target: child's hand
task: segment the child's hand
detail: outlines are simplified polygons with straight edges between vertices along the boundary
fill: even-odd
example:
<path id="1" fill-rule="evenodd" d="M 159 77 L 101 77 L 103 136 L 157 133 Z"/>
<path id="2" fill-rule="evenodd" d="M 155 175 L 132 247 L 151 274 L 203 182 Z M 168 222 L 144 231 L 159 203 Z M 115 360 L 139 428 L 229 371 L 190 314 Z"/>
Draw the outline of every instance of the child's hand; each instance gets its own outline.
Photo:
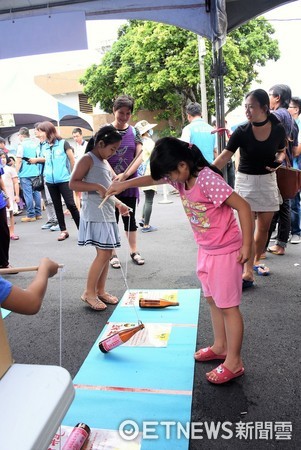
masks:
<path id="1" fill-rule="evenodd" d="M 113 180 L 114 182 L 116 181 L 120 181 L 118 182 L 124 181 L 125 178 L 126 180 L 126 177 L 124 173 L 119 173 L 118 176 L 117 174 Z"/>
<path id="2" fill-rule="evenodd" d="M 47 269 L 48 273 L 48 277 L 53 277 L 57 272 L 59 267 L 58 263 L 57 263 L 53 261 L 47 257 L 45 257 L 41 259 L 39 267 L 44 267 Z"/>
<path id="3" fill-rule="evenodd" d="M 244 246 L 244 244 L 240 250 L 238 257 L 237 256 L 237 261 L 242 264 L 246 263 L 250 258 L 251 254 L 251 250 L 249 246 Z"/>
<path id="4" fill-rule="evenodd" d="M 130 211 L 128 206 L 124 204 L 119 203 L 121 204 L 116 203 L 116 207 L 117 207 L 119 211 L 122 216 L 128 216 L 130 215 Z"/>
<path id="5" fill-rule="evenodd" d="M 98 193 L 101 198 L 106 198 L 104 197 L 108 194 L 106 194 L 106 190 L 102 188 L 99 188 L 96 192 Z"/>
<path id="6" fill-rule="evenodd" d="M 107 196 L 115 195 L 118 194 L 123 191 L 123 190 L 121 182 L 117 181 L 114 181 L 108 189 L 105 194 Z"/>

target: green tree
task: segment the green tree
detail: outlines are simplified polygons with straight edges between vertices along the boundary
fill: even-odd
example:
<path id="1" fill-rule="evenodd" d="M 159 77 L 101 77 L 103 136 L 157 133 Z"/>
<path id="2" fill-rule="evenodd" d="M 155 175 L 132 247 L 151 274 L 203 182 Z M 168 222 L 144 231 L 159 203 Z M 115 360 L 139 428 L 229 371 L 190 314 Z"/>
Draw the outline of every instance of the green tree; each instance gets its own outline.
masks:
<path id="1" fill-rule="evenodd" d="M 199 86 L 200 78 L 197 37 L 195 33 L 173 26 L 147 21 L 130 21 L 119 29 L 118 38 L 110 51 L 106 53 L 100 65 L 91 66 L 80 81 L 84 86 L 83 90 L 93 105 L 99 103 L 104 110 L 111 112 L 113 99 L 122 93 L 131 94 L 135 99 L 136 109 L 162 110 L 157 118 L 185 122 L 185 105 L 190 101 L 201 101 L 201 95 Z M 249 89 L 253 81 L 259 81 L 257 69 L 271 59 L 276 61 L 280 56 L 278 41 L 272 38 L 274 29 L 263 17 L 250 21 L 228 35 L 223 50 L 224 57 L 227 67 L 227 73 L 224 79 L 224 91 L 228 109 L 227 114 L 241 104 L 244 95 Z M 212 61 L 211 42 L 206 40 L 206 54 L 204 58 L 209 116 L 215 113 L 214 93 L 214 83 L 211 77 Z"/>

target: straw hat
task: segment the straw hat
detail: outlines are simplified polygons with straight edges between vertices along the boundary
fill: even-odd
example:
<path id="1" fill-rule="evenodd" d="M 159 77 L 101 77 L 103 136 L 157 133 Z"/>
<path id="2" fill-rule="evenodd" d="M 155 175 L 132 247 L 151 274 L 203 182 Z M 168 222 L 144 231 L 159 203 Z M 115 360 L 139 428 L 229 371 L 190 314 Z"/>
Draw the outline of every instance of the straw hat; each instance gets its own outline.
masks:
<path id="1" fill-rule="evenodd" d="M 145 120 L 141 120 L 135 124 L 136 129 L 137 128 L 141 135 L 145 134 L 148 131 L 158 125 L 156 124 L 151 124 L 147 121 Z"/>

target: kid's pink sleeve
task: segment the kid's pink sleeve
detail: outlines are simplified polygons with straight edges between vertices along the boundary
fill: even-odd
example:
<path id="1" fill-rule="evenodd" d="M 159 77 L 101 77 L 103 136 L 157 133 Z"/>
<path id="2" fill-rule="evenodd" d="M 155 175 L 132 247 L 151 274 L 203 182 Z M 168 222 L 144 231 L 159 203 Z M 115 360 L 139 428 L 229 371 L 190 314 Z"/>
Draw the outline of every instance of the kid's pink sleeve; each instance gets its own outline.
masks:
<path id="1" fill-rule="evenodd" d="M 233 192 L 233 190 L 225 181 L 221 176 L 211 171 L 205 171 L 199 178 L 198 183 L 200 188 L 208 199 L 211 200 L 214 206 L 217 207 L 221 206 Z"/>

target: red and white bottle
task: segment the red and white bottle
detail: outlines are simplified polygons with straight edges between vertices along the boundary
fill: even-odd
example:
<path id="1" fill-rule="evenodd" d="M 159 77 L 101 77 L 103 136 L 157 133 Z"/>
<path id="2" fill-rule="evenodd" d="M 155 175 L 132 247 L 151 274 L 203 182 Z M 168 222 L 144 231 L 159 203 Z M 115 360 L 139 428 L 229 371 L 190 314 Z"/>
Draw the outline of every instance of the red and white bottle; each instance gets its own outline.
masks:
<path id="1" fill-rule="evenodd" d="M 129 329 L 121 330 L 106 338 L 99 342 L 99 349 L 104 353 L 106 353 L 115 348 L 121 345 L 126 342 L 139 331 L 144 328 L 144 327 L 143 323 L 139 322 L 138 321 L 138 325 Z"/>
<path id="2" fill-rule="evenodd" d="M 89 426 L 83 423 L 78 423 L 73 429 L 70 434 L 62 449 L 63 450 L 81 450 L 86 442 L 90 434 L 90 430 Z"/>

